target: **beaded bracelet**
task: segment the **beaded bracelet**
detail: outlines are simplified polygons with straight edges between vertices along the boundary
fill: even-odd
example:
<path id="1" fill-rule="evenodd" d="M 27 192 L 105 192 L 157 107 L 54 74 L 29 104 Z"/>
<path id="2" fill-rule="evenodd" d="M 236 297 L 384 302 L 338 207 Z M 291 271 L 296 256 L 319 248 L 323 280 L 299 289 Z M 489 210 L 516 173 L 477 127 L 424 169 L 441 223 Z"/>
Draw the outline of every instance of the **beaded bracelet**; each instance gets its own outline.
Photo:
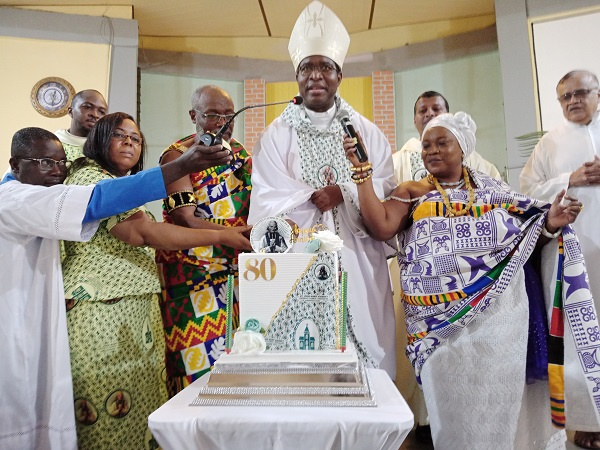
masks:
<path id="1" fill-rule="evenodd" d="M 562 227 L 558 229 L 555 233 L 550 233 L 547 229 L 545 224 L 544 224 L 541 229 L 541 234 L 546 237 L 552 239 L 554 239 L 558 237 L 562 232 Z"/>
<path id="2" fill-rule="evenodd" d="M 354 166 L 350 167 L 350 171 L 354 173 L 358 173 L 365 172 L 372 169 L 372 164 L 370 163 L 368 163 L 362 166 Z"/>
<path id="3" fill-rule="evenodd" d="M 420 199 L 418 198 L 409 198 L 407 199 L 390 195 L 390 196 L 385 199 L 385 200 L 389 200 L 389 199 L 398 201 L 404 203 L 412 203 Z"/>
<path id="4" fill-rule="evenodd" d="M 371 176 L 359 179 L 352 179 L 352 181 L 356 184 L 361 184 L 365 182 L 366 181 L 372 177 L 369 177 Z"/>
<path id="5" fill-rule="evenodd" d="M 372 175 L 373 171 L 374 170 L 370 169 L 369 170 L 365 172 L 355 173 L 351 174 L 351 179 L 355 180 L 359 180 L 365 178 L 370 178 Z"/>
<path id="6" fill-rule="evenodd" d="M 186 206 L 198 206 L 195 199 L 194 192 L 190 190 L 183 190 L 170 194 L 163 200 L 165 211 L 169 214 L 174 210 Z"/>
<path id="7" fill-rule="evenodd" d="M 356 184 L 361 184 L 363 183 L 372 177 L 372 170 L 370 171 L 365 173 L 360 176 L 355 176 L 355 174 L 351 175 L 351 180 Z"/>

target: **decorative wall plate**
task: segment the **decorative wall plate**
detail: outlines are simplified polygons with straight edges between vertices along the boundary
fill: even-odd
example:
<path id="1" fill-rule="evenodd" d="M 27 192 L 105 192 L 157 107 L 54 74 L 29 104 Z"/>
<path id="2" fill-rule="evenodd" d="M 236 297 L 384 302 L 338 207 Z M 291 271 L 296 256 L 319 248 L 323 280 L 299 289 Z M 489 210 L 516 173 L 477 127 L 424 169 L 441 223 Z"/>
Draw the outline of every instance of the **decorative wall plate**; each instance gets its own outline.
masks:
<path id="1" fill-rule="evenodd" d="M 46 117 L 58 118 L 67 114 L 68 109 L 75 94 L 73 86 L 67 81 L 58 77 L 47 77 L 37 82 L 34 86 L 31 92 L 31 101 L 34 108 L 42 115 Z"/>

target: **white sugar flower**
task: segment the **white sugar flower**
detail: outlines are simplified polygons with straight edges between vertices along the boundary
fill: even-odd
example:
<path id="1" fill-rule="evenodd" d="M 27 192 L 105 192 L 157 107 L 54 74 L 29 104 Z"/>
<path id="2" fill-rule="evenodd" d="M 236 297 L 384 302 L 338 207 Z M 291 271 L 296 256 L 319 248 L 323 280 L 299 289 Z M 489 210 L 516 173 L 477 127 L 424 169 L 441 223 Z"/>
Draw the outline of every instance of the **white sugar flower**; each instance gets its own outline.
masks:
<path id="1" fill-rule="evenodd" d="M 266 349 L 266 343 L 263 335 L 259 332 L 239 330 L 233 335 L 233 343 L 231 351 L 232 354 L 241 354 L 254 355 L 264 353 Z"/>
<path id="2" fill-rule="evenodd" d="M 343 246 L 343 241 L 335 234 L 329 230 L 323 230 L 312 234 L 312 239 L 317 239 L 321 242 L 319 249 L 320 252 L 332 252 L 341 250 Z"/>

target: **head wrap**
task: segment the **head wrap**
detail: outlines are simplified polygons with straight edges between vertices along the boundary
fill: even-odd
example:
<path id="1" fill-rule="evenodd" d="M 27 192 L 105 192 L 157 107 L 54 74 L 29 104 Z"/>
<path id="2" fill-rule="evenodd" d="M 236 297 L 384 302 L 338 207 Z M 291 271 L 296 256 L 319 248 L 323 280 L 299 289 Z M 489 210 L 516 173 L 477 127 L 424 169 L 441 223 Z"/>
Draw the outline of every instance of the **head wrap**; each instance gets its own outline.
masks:
<path id="1" fill-rule="evenodd" d="M 296 71 L 301 61 L 306 57 L 316 55 L 328 57 L 336 63 L 341 68 L 348 50 L 350 38 L 343 24 L 333 11 L 318 1 L 312 1 L 300 14 L 292 31 L 288 48 L 289 53 Z"/>
<path id="2" fill-rule="evenodd" d="M 475 149 L 476 139 L 475 134 L 477 127 L 470 115 L 460 111 L 454 114 L 448 113 L 440 114 L 429 121 L 426 125 L 423 131 L 422 139 L 426 132 L 433 127 L 442 127 L 448 129 L 456 138 L 465 157 L 469 157 Z"/>

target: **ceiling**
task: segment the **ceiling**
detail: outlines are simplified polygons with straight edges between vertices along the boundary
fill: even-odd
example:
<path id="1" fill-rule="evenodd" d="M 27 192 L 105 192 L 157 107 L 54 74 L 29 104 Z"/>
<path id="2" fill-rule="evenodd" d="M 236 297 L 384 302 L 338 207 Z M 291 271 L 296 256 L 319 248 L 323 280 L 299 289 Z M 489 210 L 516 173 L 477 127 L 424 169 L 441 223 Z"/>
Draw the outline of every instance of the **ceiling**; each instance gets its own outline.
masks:
<path id="1" fill-rule="evenodd" d="M 261 59 L 276 61 L 288 61 L 287 42 L 296 19 L 309 0 L 98 0 L 87 2 L 81 0 L 0 0 L 0 5 L 76 14 L 82 14 L 137 19 L 139 26 L 139 47 L 146 50 Z M 348 55 L 349 60 L 362 58 L 366 55 L 418 43 L 432 41 L 488 28 L 495 24 L 494 0 L 323 0 L 341 19 L 351 36 L 351 43 Z"/>

